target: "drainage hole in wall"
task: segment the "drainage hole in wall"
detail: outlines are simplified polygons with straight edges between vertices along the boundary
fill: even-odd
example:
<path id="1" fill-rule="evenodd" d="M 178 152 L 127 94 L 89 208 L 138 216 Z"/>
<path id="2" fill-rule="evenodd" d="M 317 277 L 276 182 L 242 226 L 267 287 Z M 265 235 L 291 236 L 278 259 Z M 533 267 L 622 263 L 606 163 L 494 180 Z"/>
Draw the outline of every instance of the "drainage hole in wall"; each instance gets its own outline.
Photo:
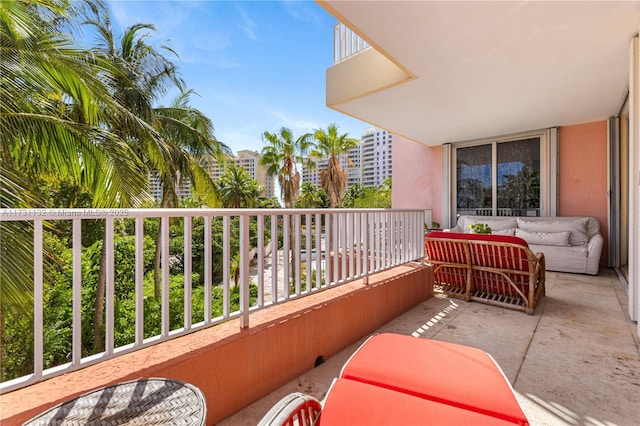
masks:
<path id="1" fill-rule="evenodd" d="M 319 366 L 325 362 L 325 360 L 323 356 L 318 356 L 316 359 L 314 364 L 314 368 Z"/>

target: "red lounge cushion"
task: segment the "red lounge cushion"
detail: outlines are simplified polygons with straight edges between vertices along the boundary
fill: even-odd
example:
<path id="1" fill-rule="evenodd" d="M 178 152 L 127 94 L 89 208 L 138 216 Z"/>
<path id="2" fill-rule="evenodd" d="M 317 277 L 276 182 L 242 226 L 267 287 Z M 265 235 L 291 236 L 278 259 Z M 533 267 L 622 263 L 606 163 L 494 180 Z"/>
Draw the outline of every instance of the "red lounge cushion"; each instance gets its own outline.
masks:
<path id="1" fill-rule="evenodd" d="M 497 425 L 504 426 L 513 424 L 505 420 L 452 406 L 431 401 L 414 396 L 359 382 L 345 379 L 337 379 L 333 384 L 327 396 L 318 421 L 316 425 L 326 426 L 345 425 L 456 425 Z"/>
<path id="2" fill-rule="evenodd" d="M 514 395 L 512 388 L 495 362 L 487 353 L 478 349 L 444 342 L 386 333 L 373 336 L 358 349 L 343 368 L 341 377 L 362 382 L 488 415 L 526 426 L 528 422 Z"/>

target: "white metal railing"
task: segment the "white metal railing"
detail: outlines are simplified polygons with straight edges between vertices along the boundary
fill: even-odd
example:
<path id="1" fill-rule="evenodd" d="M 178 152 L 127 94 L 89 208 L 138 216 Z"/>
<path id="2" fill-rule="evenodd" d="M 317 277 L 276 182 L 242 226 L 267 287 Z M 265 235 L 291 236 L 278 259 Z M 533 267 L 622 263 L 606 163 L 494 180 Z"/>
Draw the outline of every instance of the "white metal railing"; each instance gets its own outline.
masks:
<path id="1" fill-rule="evenodd" d="M 334 63 L 337 63 L 361 51 L 370 46 L 368 43 L 352 30 L 341 23 L 339 23 L 334 26 Z"/>
<path id="2" fill-rule="evenodd" d="M 495 212 L 497 216 L 540 216 L 541 212 L 541 208 L 497 208 Z M 493 208 L 489 207 L 479 207 L 477 208 L 458 208 L 456 212 L 458 216 L 459 215 L 468 215 L 489 216 L 493 216 L 494 212 Z"/>
<path id="3" fill-rule="evenodd" d="M 0 383 L 0 394 L 58 375 L 237 317 L 241 327 L 248 327 L 252 312 L 359 278 L 367 282 L 369 274 L 422 258 L 425 210 L 345 209 L 113 209 L 0 209 L 0 221 L 22 222 L 33 237 L 33 373 Z M 71 284 L 72 302 L 71 353 L 65 355 L 69 361 L 56 366 L 44 366 L 45 326 L 43 318 L 46 273 L 43 267 L 47 250 L 46 233 L 65 223 L 69 227 Z M 82 293 L 85 288 L 83 266 L 82 223 L 90 220 L 103 222 L 106 253 L 106 286 L 104 308 L 104 352 L 83 355 L 82 336 Z M 114 307 L 124 282 L 115 269 L 116 243 L 121 238 L 135 239 L 135 258 L 132 262 L 135 276 L 135 288 L 129 301 L 135 308 L 135 335 L 124 344 L 115 344 L 114 335 L 118 318 Z M 160 334 L 151 336 L 145 331 L 145 226 L 160 221 L 161 261 Z M 184 299 L 178 306 L 170 300 L 171 266 L 180 256 Z M 235 254 L 239 254 L 239 303 L 233 308 L 231 293 L 234 288 L 230 267 Z M 194 258 L 202 254 L 203 281 L 194 285 Z M 178 326 L 170 324 L 171 309 L 183 309 L 183 318 Z M 223 260 L 221 281 L 214 282 L 214 258 Z M 213 292 L 222 293 L 222 310 L 214 312 Z M 204 293 L 200 306 L 193 298 L 195 289 Z M 176 235 L 182 233 L 183 242 L 176 254 Z M 199 318 L 192 317 L 196 307 L 205 313 Z M 238 252 L 234 253 L 231 242 L 237 240 Z M 203 247 L 201 252 L 193 244 Z"/>

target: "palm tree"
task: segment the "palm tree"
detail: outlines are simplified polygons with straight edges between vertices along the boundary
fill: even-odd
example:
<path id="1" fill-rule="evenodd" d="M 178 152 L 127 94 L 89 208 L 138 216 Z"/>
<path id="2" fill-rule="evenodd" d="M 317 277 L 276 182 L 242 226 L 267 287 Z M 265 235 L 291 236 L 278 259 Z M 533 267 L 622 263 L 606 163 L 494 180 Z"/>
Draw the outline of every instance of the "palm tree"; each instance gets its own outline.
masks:
<path id="1" fill-rule="evenodd" d="M 113 65 L 112 78 L 107 80 L 112 95 L 128 113 L 122 117 L 115 117 L 106 124 L 112 132 L 127 140 L 139 159 L 150 169 L 156 171 L 161 175 L 171 174 L 176 146 L 162 136 L 154 127 L 159 127 L 166 116 L 171 116 L 165 111 L 157 111 L 152 105 L 172 87 L 183 89 L 184 84 L 177 71 L 177 67 L 159 51 L 144 41 L 150 31 L 155 31 L 155 26 L 148 24 L 136 24 L 126 29 L 118 41 L 114 35 L 108 14 L 97 10 L 94 17 L 85 22 L 97 31 L 98 41 L 95 50 L 95 56 Z M 104 345 L 102 329 L 104 310 L 104 300 L 106 285 L 106 250 L 103 244 L 96 294 L 96 306 L 94 318 L 94 352 L 104 351 Z M 162 46 L 163 50 L 175 54 L 169 47 Z M 175 125 L 180 121 L 173 120 L 170 124 Z M 172 126 L 168 132 L 174 131 Z"/>
<path id="2" fill-rule="evenodd" d="M 300 189 L 300 174 L 297 168 L 299 164 L 313 164 L 305 154 L 315 146 L 312 140 L 312 135 L 308 133 L 302 135 L 295 139 L 290 129 L 282 127 L 277 134 L 264 131 L 263 138 L 266 144 L 263 148 L 260 164 L 267 167 L 267 174 L 278 177 L 282 199 L 286 208 L 293 208 Z M 294 224 L 291 220 L 290 227 L 290 251 L 288 255 L 291 260 L 290 268 L 291 276 L 295 276 L 294 243 Z"/>
<path id="3" fill-rule="evenodd" d="M 318 187 L 314 183 L 310 182 L 303 182 L 301 186 L 300 194 L 296 201 L 296 207 L 303 208 L 316 208 L 321 207 L 322 201 L 319 191 Z"/>
<path id="4" fill-rule="evenodd" d="M 302 164 L 309 161 L 304 156 L 314 145 L 311 134 L 304 134 L 295 139 L 290 129 L 282 127 L 278 133 L 270 133 L 266 131 L 263 134 L 263 140 L 266 144 L 262 150 L 262 156 L 260 160 L 260 164 L 267 167 L 267 173 L 272 176 L 277 176 L 280 187 L 281 195 L 286 208 L 293 208 L 296 199 L 300 189 L 300 174 L 298 171 L 298 164 Z"/>
<path id="5" fill-rule="evenodd" d="M 230 151 L 226 145 L 214 138 L 212 121 L 198 110 L 189 105 L 190 96 L 194 93 L 191 89 L 180 93 L 173 101 L 169 107 L 154 108 L 155 120 L 154 127 L 158 127 L 158 133 L 167 142 L 170 157 L 162 170 L 156 171 L 162 186 L 161 208 L 178 207 L 179 201 L 175 187 L 189 181 L 194 191 L 207 192 L 215 192 L 214 183 L 202 164 L 204 160 L 221 155 Z M 161 264 L 161 228 L 159 228 L 156 240 L 156 247 L 154 263 L 154 297 L 159 301 L 161 280 L 160 268 Z"/>
<path id="6" fill-rule="evenodd" d="M 110 65 L 77 46 L 70 33 L 63 31 L 64 26 L 77 24 L 77 9 L 90 3 L 43 1 L 2 1 L 0 5 L 0 131 L 0 208 L 47 206 L 47 200 L 38 196 L 32 184 L 37 177 L 58 175 L 93 192 L 93 207 L 117 206 L 131 203 L 140 198 L 146 187 L 144 168 L 125 141 L 105 128 L 104 123 L 115 116 L 125 116 L 104 83 L 110 74 Z M 28 244 L 30 231 L 20 222 L 1 222 L 0 257 L 0 277 L 3 305 L 19 309 L 26 301 L 33 283 L 29 265 L 32 261 L 32 246 Z M 92 7 L 102 7 L 97 1 Z"/>
<path id="7" fill-rule="evenodd" d="M 234 164 L 230 164 L 226 166 L 224 171 L 216 183 L 217 191 L 222 202 L 222 208 L 252 208 L 257 207 L 263 190 L 261 186 L 242 168 Z"/>
<path id="8" fill-rule="evenodd" d="M 329 198 L 332 209 L 341 206 L 343 197 L 348 181 L 347 170 L 342 168 L 339 157 L 347 153 L 357 146 L 358 140 L 348 137 L 348 133 L 340 135 L 338 132 L 338 126 L 334 123 L 328 126 L 326 131 L 322 129 L 315 130 L 314 135 L 318 147 L 310 154 L 314 158 L 328 158 L 328 162 L 327 167 L 320 171 L 320 182 L 321 186 Z M 350 159 L 346 158 L 348 165 L 353 165 Z"/>

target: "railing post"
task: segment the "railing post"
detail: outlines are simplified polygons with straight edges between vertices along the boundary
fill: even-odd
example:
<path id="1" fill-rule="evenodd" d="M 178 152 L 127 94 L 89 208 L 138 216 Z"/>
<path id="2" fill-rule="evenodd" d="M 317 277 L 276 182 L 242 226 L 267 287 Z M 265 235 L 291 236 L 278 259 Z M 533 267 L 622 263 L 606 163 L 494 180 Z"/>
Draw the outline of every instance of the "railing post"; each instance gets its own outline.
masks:
<path id="1" fill-rule="evenodd" d="M 271 248 L 271 256 L 272 260 L 271 264 L 272 280 L 271 284 L 272 286 L 272 303 L 276 303 L 278 299 L 278 255 L 279 251 L 278 242 L 278 221 L 279 215 L 271 215 L 271 240 L 270 244 Z"/>
<path id="2" fill-rule="evenodd" d="M 105 219 L 106 230 L 105 235 L 106 240 L 102 243 L 106 245 L 106 281 L 105 302 L 106 306 L 105 311 L 105 353 L 109 355 L 113 354 L 114 346 L 115 329 L 114 325 L 115 279 L 115 260 L 114 237 L 114 218 L 110 216 Z"/>
<path id="3" fill-rule="evenodd" d="M 228 318 L 230 314 L 230 266 L 231 262 L 230 251 L 230 217 L 226 214 L 223 218 L 223 312 L 222 314 L 223 318 Z"/>
<path id="4" fill-rule="evenodd" d="M 316 283 L 315 288 L 319 290 L 322 286 L 322 257 L 323 259 L 322 248 L 323 244 L 322 243 L 321 233 L 322 229 L 322 215 L 315 213 L 315 225 L 316 245 L 315 243 L 316 251 Z"/>
<path id="5" fill-rule="evenodd" d="M 306 267 L 305 272 L 305 286 L 305 293 L 310 293 L 312 288 L 312 281 L 311 277 L 312 255 L 314 248 L 313 240 L 312 235 L 312 216 L 309 214 L 305 214 L 305 250 L 306 256 L 305 263 Z"/>
<path id="6" fill-rule="evenodd" d="M 204 306 L 204 320 L 205 324 L 209 324 L 212 319 L 212 265 L 213 261 L 212 252 L 212 216 L 206 215 L 204 218 L 204 292 L 205 295 Z"/>
<path id="7" fill-rule="evenodd" d="M 297 297 L 302 293 L 301 276 L 301 215 L 296 213 L 293 224 L 295 228 L 294 237 L 294 250 L 292 256 L 292 261 L 295 266 L 294 273 L 295 271 L 294 281 L 295 293 Z"/>
<path id="8" fill-rule="evenodd" d="M 284 286 L 284 292 L 283 296 L 286 301 L 290 295 L 289 284 L 290 286 L 290 266 L 291 262 L 290 237 L 290 213 L 283 213 L 283 264 Z"/>
<path id="9" fill-rule="evenodd" d="M 33 351 L 34 361 L 34 378 L 41 378 L 43 371 L 43 278 L 43 221 L 35 218 L 34 223 L 34 315 L 34 347 Z"/>
<path id="10" fill-rule="evenodd" d="M 364 254 L 364 263 L 363 272 L 364 276 L 363 281 L 365 285 L 369 285 L 369 280 L 370 266 L 372 255 L 370 252 L 370 240 L 372 235 L 372 231 L 370 229 L 370 221 L 369 219 L 370 213 L 364 213 L 364 246 L 363 250 Z"/>
<path id="11" fill-rule="evenodd" d="M 170 329 L 169 288 L 169 274 L 170 270 L 169 263 L 169 217 L 161 217 L 161 249 L 162 281 L 161 304 L 161 315 L 162 337 L 168 337 Z"/>
<path id="12" fill-rule="evenodd" d="M 183 216 L 184 224 L 184 256 L 183 254 L 184 270 L 184 328 L 189 330 L 192 326 L 192 246 L 192 216 Z"/>
<path id="13" fill-rule="evenodd" d="M 246 212 L 240 215 L 240 266 L 240 305 L 240 329 L 249 328 L 250 285 L 249 284 L 249 264 L 250 260 L 249 247 L 249 216 Z"/>
<path id="14" fill-rule="evenodd" d="M 135 285 L 136 289 L 135 300 L 136 317 L 135 324 L 135 344 L 138 346 L 142 345 L 144 340 L 144 219 L 138 216 L 135 220 L 135 240 L 136 244 L 135 263 Z"/>
<path id="15" fill-rule="evenodd" d="M 257 278 L 258 282 L 258 299 L 257 303 L 259 307 L 264 307 L 264 250 L 265 240 L 264 235 L 265 231 L 264 220 L 264 215 L 260 215 L 256 217 L 257 223 L 257 233 L 258 267 L 258 274 Z"/>
<path id="16" fill-rule="evenodd" d="M 82 248 L 81 219 L 75 217 L 72 221 L 72 243 L 73 257 L 72 265 L 73 270 L 72 281 L 72 358 L 72 365 L 80 365 L 82 356 L 81 322 L 82 312 L 81 300 L 82 280 Z"/>

